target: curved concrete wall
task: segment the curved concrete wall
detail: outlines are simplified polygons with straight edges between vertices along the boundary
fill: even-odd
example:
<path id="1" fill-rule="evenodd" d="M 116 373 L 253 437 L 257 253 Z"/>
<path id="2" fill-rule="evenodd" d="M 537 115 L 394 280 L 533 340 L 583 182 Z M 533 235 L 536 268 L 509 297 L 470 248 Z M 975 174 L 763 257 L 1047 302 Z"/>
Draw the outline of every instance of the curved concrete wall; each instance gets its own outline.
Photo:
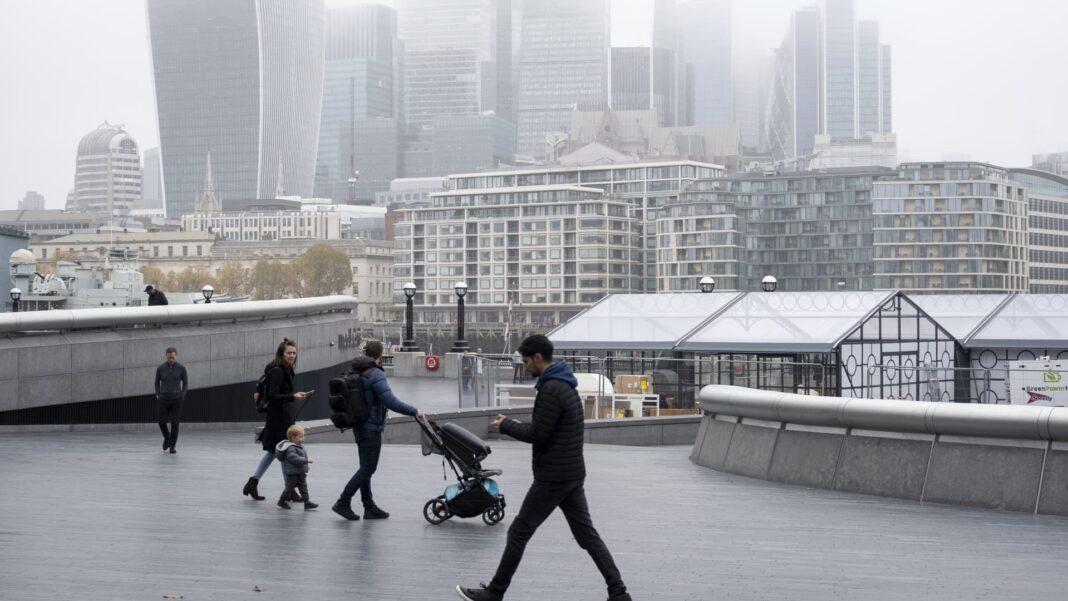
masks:
<path id="1" fill-rule="evenodd" d="M 702 423 L 690 458 L 699 465 L 736 474 L 799 485 L 931 502 L 967 505 L 987 508 L 1068 515 L 1068 408 L 940 403 L 805 396 L 726 386 L 708 386 L 701 390 Z"/>
<path id="2" fill-rule="evenodd" d="M 0 331 L 9 331 L 0 342 L 0 423 L 35 423 L 26 410 L 106 400 L 153 400 L 155 368 L 165 360 L 165 348 L 175 346 L 190 378 L 190 398 L 255 381 L 285 336 L 299 343 L 298 374 L 327 370 L 350 361 L 359 350 L 339 344 L 339 333 L 356 326 L 355 299 L 346 296 L 305 299 L 165 307 L 144 307 L 20 313 L 0 316 Z M 20 412 L 20 419 L 11 419 L 11 412 Z"/>

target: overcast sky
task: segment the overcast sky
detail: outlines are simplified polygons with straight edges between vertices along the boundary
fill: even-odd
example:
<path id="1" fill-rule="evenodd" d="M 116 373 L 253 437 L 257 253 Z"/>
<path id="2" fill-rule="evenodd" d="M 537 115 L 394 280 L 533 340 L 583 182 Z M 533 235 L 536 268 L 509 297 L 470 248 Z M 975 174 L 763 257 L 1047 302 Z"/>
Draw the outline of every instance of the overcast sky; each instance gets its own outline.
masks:
<path id="1" fill-rule="evenodd" d="M 900 160 L 973 159 L 1008 166 L 1029 166 L 1031 153 L 1068 151 L 1068 0 L 857 0 L 857 18 L 880 20 L 883 41 L 893 44 L 893 115 Z M 103 121 L 124 125 L 143 150 L 158 145 L 144 0 L 0 0 L 0 83 L 0 117 L 4 125 L 0 139 L 0 209 L 15 208 L 28 189 L 44 193 L 48 208 L 61 208 L 72 185 L 77 141 Z M 734 0 L 734 46 L 778 47 L 793 9 L 814 4 L 813 0 Z M 613 45 L 639 45 L 649 43 L 652 0 L 612 0 Z M 327 4 L 349 4 L 352 0 L 328 0 Z"/>

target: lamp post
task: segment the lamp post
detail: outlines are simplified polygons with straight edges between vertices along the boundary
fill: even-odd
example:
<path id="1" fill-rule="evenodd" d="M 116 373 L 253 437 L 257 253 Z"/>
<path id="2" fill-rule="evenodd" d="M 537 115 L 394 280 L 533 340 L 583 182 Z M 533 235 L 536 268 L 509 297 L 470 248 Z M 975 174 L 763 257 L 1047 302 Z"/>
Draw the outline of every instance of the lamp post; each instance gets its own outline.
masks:
<path id="1" fill-rule="evenodd" d="M 707 276 L 700 278 L 699 284 L 699 288 L 702 293 L 712 293 L 715 287 L 715 283 L 714 278 Z"/>
<path id="2" fill-rule="evenodd" d="M 403 285 L 403 289 L 406 299 L 406 324 L 404 340 L 400 349 L 402 352 L 415 352 L 419 350 L 414 339 L 414 298 L 417 288 L 414 283 L 410 282 Z"/>
<path id="3" fill-rule="evenodd" d="M 777 280 L 774 276 L 770 275 L 766 275 L 761 282 L 761 286 L 764 292 L 774 292 L 777 287 Z"/>
<path id="4" fill-rule="evenodd" d="M 15 287 L 10 290 L 10 296 L 12 300 L 12 312 L 18 312 L 19 308 L 19 301 L 22 293 L 19 288 Z"/>
<path id="5" fill-rule="evenodd" d="M 214 288 L 210 284 L 202 287 L 201 291 L 203 296 L 205 300 L 205 304 L 210 304 L 214 292 Z"/>
<path id="6" fill-rule="evenodd" d="M 455 292 L 458 298 L 457 305 L 457 338 L 450 352 L 460 353 L 469 352 L 469 347 L 467 342 L 464 338 L 464 327 L 465 323 L 464 310 L 464 297 L 467 293 L 468 287 L 465 282 L 457 282 L 454 287 Z"/>

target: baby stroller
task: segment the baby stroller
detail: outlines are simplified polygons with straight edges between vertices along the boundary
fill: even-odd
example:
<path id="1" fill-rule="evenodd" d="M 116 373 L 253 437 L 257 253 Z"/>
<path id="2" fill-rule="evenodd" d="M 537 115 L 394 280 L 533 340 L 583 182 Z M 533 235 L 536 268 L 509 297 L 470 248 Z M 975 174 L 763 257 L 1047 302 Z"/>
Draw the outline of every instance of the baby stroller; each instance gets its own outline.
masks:
<path id="1" fill-rule="evenodd" d="M 491 453 L 489 446 L 477 436 L 460 426 L 452 423 L 446 423 L 440 426 L 425 417 L 416 417 L 422 431 L 422 455 L 439 454 L 452 468 L 458 481 L 446 487 L 443 494 L 429 500 L 424 507 L 424 517 L 429 523 L 437 525 L 454 516 L 465 518 L 481 515 L 487 525 L 498 524 L 505 516 L 505 497 L 500 493 L 498 483 L 490 477 L 502 475 L 499 469 L 482 469 L 480 462 Z"/>

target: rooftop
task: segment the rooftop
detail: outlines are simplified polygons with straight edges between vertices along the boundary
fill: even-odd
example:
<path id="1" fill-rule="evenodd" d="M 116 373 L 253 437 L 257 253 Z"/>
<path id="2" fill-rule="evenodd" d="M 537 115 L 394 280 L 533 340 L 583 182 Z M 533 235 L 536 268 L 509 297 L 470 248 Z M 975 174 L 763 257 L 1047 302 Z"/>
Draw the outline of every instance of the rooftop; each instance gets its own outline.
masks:
<path id="1" fill-rule="evenodd" d="M 498 480 L 509 504 L 502 524 L 491 528 L 478 519 L 453 519 L 434 527 L 422 519 L 422 505 L 444 488 L 440 458 L 422 456 L 416 446 L 386 445 L 374 482 L 377 502 L 393 515 L 389 520 L 345 522 L 330 512 L 329 506 L 357 465 L 351 444 L 309 444 L 311 497 L 322 505 L 318 511 L 280 510 L 273 503 L 281 488 L 280 470 L 273 466 L 260 486 L 268 501 L 253 502 L 238 492 L 261 453 L 249 432 L 186 432 L 183 428 L 176 455 L 161 453 L 156 432 L 23 434 L 0 436 L 8 494 L 1 495 L 0 567 L 4 598 L 35 601 L 75 598 L 156 599 L 173 592 L 187 599 L 350 599 L 413 601 L 456 598 L 451 588 L 489 580 L 503 549 L 506 532 L 531 481 L 529 445 L 491 440 L 493 452 L 484 465 L 505 471 Z M 929 505 L 764 482 L 705 469 L 689 462 L 689 446 L 649 448 L 588 445 L 586 489 L 594 522 L 610 548 L 635 598 L 659 601 L 789 599 L 793 601 L 840 599 L 1040 599 L 1065 586 L 1066 518 Z M 543 525 L 529 545 L 507 599 L 604 599 L 604 586 L 588 556 L 577 547 L 558 512 Z"/>

